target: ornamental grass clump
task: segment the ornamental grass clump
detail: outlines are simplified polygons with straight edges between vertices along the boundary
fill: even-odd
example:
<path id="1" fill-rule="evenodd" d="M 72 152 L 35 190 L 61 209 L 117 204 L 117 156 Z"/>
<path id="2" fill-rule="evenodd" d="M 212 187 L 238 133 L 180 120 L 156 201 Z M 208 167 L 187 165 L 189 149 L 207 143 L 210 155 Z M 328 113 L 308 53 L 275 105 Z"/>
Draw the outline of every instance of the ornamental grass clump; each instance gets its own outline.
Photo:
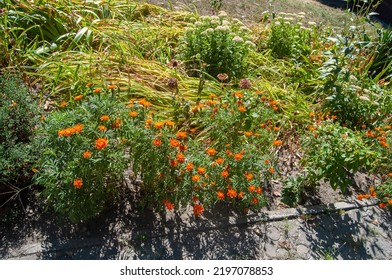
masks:
<path id="1" fill-rule="evenodd" d="M 221 12 L 218 16 L 204 16 L 189 26 L 185 32 L 179 52 L 179 58 L 184 61 L 189 74 L 193 76 L 200 76 L 201 73 L 206 73 L 215 79 L 219 73 L 227 73 L 230 79 L 235 79 L 240 78 L 246 74 L 247 70 L 247 59 L 250 52 L 255 46 L 250 40 L 251 32 L 245 25 L 238 20 L 229 20 L 225 13 Z"/>

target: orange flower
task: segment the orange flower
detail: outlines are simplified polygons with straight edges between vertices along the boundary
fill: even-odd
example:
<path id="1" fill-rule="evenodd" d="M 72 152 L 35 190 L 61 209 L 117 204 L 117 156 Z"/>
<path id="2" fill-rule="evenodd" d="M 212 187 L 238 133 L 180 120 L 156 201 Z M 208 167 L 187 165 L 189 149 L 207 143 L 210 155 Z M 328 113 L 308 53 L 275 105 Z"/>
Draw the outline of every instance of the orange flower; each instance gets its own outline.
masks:
<path id="1" fill-rule="evenodd" d="M 386 208 L 387 204 L 383 202 L 382 201 L 379 205 L 380 208 Z"/>
<path id="2" fill-rule="evenodd" d="M 119 118 L 116 118 L 116 119 L 113 125 L 113 128 L 115 128 L 119 129 L 121 126 L 121 122 L 123 121 Z"/>
<path id="3" fill-rule="evenodd" d="M 259 186 L 256 190 L 257 193 L 260 194 L 262 193 L 262 188 L 260 187 Z"/>
<path id="4" fill-rule="evenodd" d="M 83 95 L 78 95 L 73 98 L 74 101 L 78 101 L 82 99 L 83 97 Z"/>
<path id="5" fill-rule="evenodd" d="M 139 105 L 140 104 L 145 107 L 147 108 L 151 106 L 151 103 L 147 101 L 144 99 L 143 99 L 139 101 Z"/>
<path id="6" fill-rule="evenodd" d="M 193 175 L 191 179 L 192 179 L 193 182 L 199 182 L 200 180 L 200 176 L 196 174 L 197 175 Z"/>
<path id="7" fill-rule="evenodd" d="M 191 162 L 189 162 L 186 166 L 186 170 L 189 172 L 193 170 L 194 166 L 195 165 Z"/>
<path id="8" fill-rule="evenodd" d="M 171 140 L 170 138 L 170 146 L 174 148 L 179 147 L 180 146 L 180 142 L 177 140 L 172 138 Z"/>
<path id="9" fill-rule="evenodd" d="M 86 87 L 89 87 L 93 85 L 93 84 L 94 83 L 90 82 L 86 84 Z"/>
<path id="10" fill-rule="evenodd" d="M 83 130 L 84 126 L 82 124 L 78 124 L 72 127 L 66 128 L 58 131 L 58 136 L 68 136 L 68 137 L 76 133 L 81 133 Z"/>
<path id="11" fill-rule="evenodd" d="M 238 109 L 238 111 L 242 112 L 246 112 L 247 111 L 245 107 L 243 106 L 239 106 Z"/>
<path id="12" fill-rule="evenodd" d="M 225 197 L 225 195 L 223 191 L 217 191 L 216 194 L 217 194 L 217 198 L 220 200 L 223 200 Z"/>
<path id="13" fill-rule="evenodd" d="M 275 173 L 275 169 L 272 167 L 270 167 L 269 170 L 270 173 L 273 174 Z"/>
<path id="14" fill-rule="evenodd" d="M 234 155 L 234 159 L 238 161 L 242 159 L 243 158 L 243 154 L 239 153 L 238 153 Z"/>
<path id="15" fill-rule="evenodd" d="M 376 192 L 372 192 L 369 194 L 373 197 L 377 197 L 377 196 Z"/>
<path id="16" fill-rule="evenodd" d="M 89 151 L 85 151 L 83 154 L 83 157 L 86 159 L 90 158 L 92 155 L 93 154 Z"/>
<path id="17" fill-rule="evenodd" d="M 253 132 L 244 132 L 245 136 L 249 137 L 253 135 Z"/>
<path id="18" fill-rule="evenodd" d="M 138 116 L 138 112 L 134 111 L 130 111 L 129 114 L 131 117 L 134 117 Z"/>
<path id="19" fill-rule="evenodd" d="M 115 85 L 108 85 L 107 88 L 110 90 L 115 89 L 118 87 Z"/>
<path id="20" fill-rule="evenodd" d="M 357 197 L 358 200 L 363 200 L 364 196 L 363 194 L 359 194 Z"/>
<path id="21" fill-rule="evenodd" d="M 252 200 L 252 203 L 256 205 L 256 203 L 257 205 L 259 201 L 258 200 L 255 196 Z"/>
<path id="22" fill-rule="evenodd" d="M 248 190 L 251 192 L 255 192 L 256 189 L 254 185 L 252 185 L 248 187 Z"/>
<path id="23" fill-rule="evenodd" d="M 282 145 L 282 141 L 280 140 L 274 140 L 273 143 L 274 146 L 281 146 Z"/>
<path id="24" fill-rule="evenodd" d="M 214 148 L 208 148 L 206 152 L 208 155 L 214 156 L 217 152 Z"/>
<path id="25" fill-rule="evenodd" d="M 233 95 L 236 95 L 234 96 L 240 99 L 244 97 L 244 94 L 241 92 L 237 92 Z"/>
<path id="26" fill-rule="evenodd" d="M 227 196 L 231 198 L 233 198 L 237 197 L 237 192 L 233 189 L 229 189 L 227 193 Z"/>
<path id="27" fill-rule="evenodd" d="M 169 166 L 176 167 L 177 167 L 178 163 L 175 159 L 171 159 L 169 163 L 171 165 Z"/>
<path id="28" fill-rule="evenodd" d="M 370 192 L 374 192 L 375 190 L 374 186 L 370 186 L 369 189 Z"/>
<path id="29" fill-rule="evenodd" d="M 100 120 L 103 121 L 108 121 L 109 120 L 109 116 L 105 115 L 104 115 L 100 117 Z"/>
<path id="30" fill-rule="evenodd" d="M 61 107 L 65 107 L 69 104 L 66 102 L 60 102 L 62 103 L 58 106 Z"/>
<path id="31" fill-rule="evenodd" d="M 163 128 L 164 124 L 164 122 L 156 122 L 155 121 L 154 126 L 156 129 L 160 129 Z"/>
<path id="32" fill-rule="evenodd" d="M 37 173 L 38 171 L 38 169 L 34 168 L 33 168 L 30 170 L 34 173 Z"/>
<path id="33" fill-rule="evenodd" d="M 93 90 L 94 91 L 92 92 L 97 94 L 102 92 L 102 88 L 97 88 Z"/>
<path id="34" fill-rule="evenodd" d="M 267 158 L 264 162 L 266 165 L 270 164 L 270 162 Z"/>
<path id="35" fill-rule="evenodd" d="M 217 158 L 215 161 L 216 163 L 220 165 L 221 164 L 225 161 L 224 160 L 223 158 Z"/>
<path id="36" fill-rule="evenodd" d="M 175 125 L 174 121 L 168 120 L 166 120 L 165 122 L 165 126 L 166 125 L 170 127 L 173 127 Z"/>
<path id="37" fill-rule="evenodd" d="M 159 147 L 160 147 L 162 143 L 161 139 L 157 139 L 159 138 L 155 139 L 152 141 L 152 142 L 154 146 Z"/>
<path id="38" fill-rule="evenodd" d="M 227 178 L 229 176 L 229 172 L 226 170 L 225 170 L 221 172 L 221 176 L 225 178 Z"/>
<path id="39" fill-rule="evenodd" d="M 389 199 L 388 202 L 389 205 L 392 205 L 392 199 Z"/>
<path id="40" fill-rule="evenodd" d="M 101 130 L 103 132 L 107 131 L 107 128 L 105 126 L 101 125 L 97 127 L 100 129 L 98 130 Z"/>
<path id="41" fill-rule="evenodd" d="M 193 211 L 196 217 L 197 216 L 202 215 L 202 214 L 204 211 L 204 207 L 200 204 L 194 204 L 193 209 Z"/>
<path id="42" fill-rule="evenodd" d="M 255 176 L 251 173 L 247 172 L 245 172 L 245 176 L 248 181 L 252 180 L 254 177 Z"/>
<path id="43" fill-rule="evenodd" d="M 164 198 L 162 202 L 164 203 L 164 204 L 166 208 L 166 209 L 170 211 L 174 209 L 174 204 L 169 201 L 165 199 Z"/>
<path id="44" fill-rule="evenodd" d="M 391 172 L 387 174 L 389 177 L 392 177 L 392 172 Z"/>
<path id="45" fill-rule="evenodd" d="M 176 160 L 177 158 L 178 162 L 182 163 L 185 162 L 185 158 L 184 154 L 180 153 L 176 155 Z"/>
<path id="46" fill-rule="evenodd" d="M 187 133 L 185 132 L 177 132 L 176 137 L 180 139 L 185 139 L 187 137 Z"/>
<path id="47" fill-rule="evenodd" d="M 180 144 L 180 146 L 178 147 L 180 151 L 186 151 L 187 150 L 187 146 L 186 145 Z"/>
<path id="48" fill-rule="evenodd" d="M 108 145 L 108 140 L 105 138 L 100 138 L 96 140 L 95 141 L 95 145 L 96 149 L 101 150 L 107 147 Z"/>
<path id="49" fill-rule="evenodd" d="M 83 183 L 83 180 L 81 179 L 75 179 L 73 183 L 74 187 L 74 188 L 78 189 L 82 187 Z"/>
<path id="50" fill-rule="evenodd" d="M 237 197 L 240 199 L 244 199 L 243 198 L 245 194 L 245 193 L 241 191 L 240 194 L 239 192 Z"/>
<path id="51" fill-rule="evenodd" d="M 202 175 L 205 174 L 206 170 L 204 167 L 198 167 L 197 172 Z"/>

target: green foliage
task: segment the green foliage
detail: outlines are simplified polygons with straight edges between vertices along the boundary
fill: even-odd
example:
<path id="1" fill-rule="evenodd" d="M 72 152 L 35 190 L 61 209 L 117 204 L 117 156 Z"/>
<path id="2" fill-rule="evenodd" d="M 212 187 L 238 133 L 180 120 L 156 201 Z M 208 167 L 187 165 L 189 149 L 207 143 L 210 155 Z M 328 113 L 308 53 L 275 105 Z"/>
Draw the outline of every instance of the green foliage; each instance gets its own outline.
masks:
<path id="1" fill-rule="evenodd" d="M 305 188 L 305 179 L 303 175 L 298 175 L 294 177 L 289 177 L 285 182 L 282 191 L 282 202 L 292 207 L 296 206 L 297 205 L 302 202 L 302 194 Z"/>
<path id="2" fill-rule="evenodd" d="M 360 133 L 355 132 L 348 128 L 340 126 L 338 123 L 331 123 L 328 121 L 325 123 L 321 123 L 315 131 L 303 138 L 303 147 L 306 154 L 304 159 L 305 167 L 307 174 L 306 179 L 311 182 L 316 182 L 324 178 L 331 186 L 334 189 L 340 188 L 344 194 L 351 182 L 350 175 L 358 171 L 362 168 L 369 172 L 373 170 L 378 165 L 377 161 L 379 154 L 371 149 L 363 140 Z"/>
<path id="3" fill-rule="evenodd" d="M 35 159 L 37 155 L 37 150 L 31 144 L 31 140 L 35 125 L 37 124 L 39 114 L 38 105 L 33 98 L 31 94 L 20 79 L 13 75 L 8 74 L 0 75 L 0 127 L 2 128 L 0 132 L 0 185 L 13 185 L 19 189 L 29 184 L 32 174 L 32 163 Z"/>
<path id="4" fill-rule="evenodd" d="M 98 214 L 103 208 L 105 203 L 115 198 L 118 193 L 118 189 L 123 177 L 123 172 L 126 166 L 125 150 L 123 145 L 121 128 L 125 111 L 112 95 L 107 93 L 97 94 L 87 92 L 73 100 L 62 104 L 62 108 L 51 113 L 40 127 L 37 137 L 37 148 L 41 153 L 38 163 L 38 171 L 35 178 L 35 182 L 44 187 L 42 197 L 48 205 L 53 207 L 55 211 L 69 218 L 75 222 L 86 220 Z M 108 120 L 100 117 L 108 116 Z M 83 100 L 78 100 L 81 96 Z"/>
<path id="5" fill-rule="evenodd" d="M 247 70 L 247 58 L 250 51 L 255 45 L 249 40 L 250 30 L 239 21 L 235 20 L 230 22 L 225 13 L 221 12 L 218 16 L 205 16 L 200 18 L 200 20 L 189 26 L 185 32 L 182 44 L 179 51 L 179 58 L 184 61 L 187 69 L 192 76 L 199 76 L 202 71 L 215 78 L 221 73 L 226 73 L 230 79 L 240 78 L 246 74 Z"/>
<path id="6" fill-rule="evenodd" d="M 288 18 L 279 18 L 273 21 L 271 27 L 270 32 L 267 43 L 268 48 L 272 50 L 273 57 L 282 58 L 289 58 L 294 57 L 298 58 L 302 55 L 308 55 L 309 42 L 311 33 L 310 29 L 302 28 L 300 22 L 297 18 L 286 17 Z"/>

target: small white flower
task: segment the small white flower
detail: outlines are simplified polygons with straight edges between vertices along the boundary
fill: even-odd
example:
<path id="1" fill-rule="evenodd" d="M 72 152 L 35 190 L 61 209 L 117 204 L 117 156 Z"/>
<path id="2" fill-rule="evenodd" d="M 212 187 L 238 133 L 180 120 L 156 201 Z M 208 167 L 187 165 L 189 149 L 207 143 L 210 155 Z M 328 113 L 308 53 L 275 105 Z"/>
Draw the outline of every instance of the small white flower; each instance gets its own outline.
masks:
<path id="1" fill-rule="evenodd" d="M 202 26 L 204 24 L 202 22 L 198 21 L 196 23 L 195 21 L 195 26 L 198 27 Z"/>
<path id="2" fill-rule="evenodd" d="M 233 38 L 233 42 L 240 43 L 244 43 L 243 37 L 242 39 L 240 36 L 236 36 Z"/>
<path id="3" fill-rule="evenodd" d="M 219 31 L 226 32 L 230 31 L 230 28 L 227 26 L 219 26 L 214 30 Z"/>
<path id="4" fill-rule="evenodd" d="M 227 13 L 224 11 L 219 11 L 218 16 L 218 17 L 223 18 L 227 17 Z"/>
<path id="5" fill-rule="evenodd" d="M 245 42 L 245 45 L 250 46 L 248 47 L 256 48 L 256 45 L 252 42 L 248 40 L 248 41 Z"/>
<path id="6" fill-rule="evenodd" d="M 310 21 L 308 23 L 309 26 L 315 26 L 318 24 L 316 22 Z"/>
<path id="7" fill-rule="evenodd" d="M 230 26 L 230 22 L 226 20 L 223 20 L 222 23 L 222 25 L 229 26 Z"/>
<path id="8" fill-rule="evenodd" d="M 306 14 L 305 12 L 299 12 L 298 15 L 303 16 L 307 15 Z"/>
<path id="9" fill-rule="evenodd" d="M 210 17 L 212 21 L 214 20 L 218 20 L 219 22 L 220 18 L 217 16 L 214 15 Z"/>

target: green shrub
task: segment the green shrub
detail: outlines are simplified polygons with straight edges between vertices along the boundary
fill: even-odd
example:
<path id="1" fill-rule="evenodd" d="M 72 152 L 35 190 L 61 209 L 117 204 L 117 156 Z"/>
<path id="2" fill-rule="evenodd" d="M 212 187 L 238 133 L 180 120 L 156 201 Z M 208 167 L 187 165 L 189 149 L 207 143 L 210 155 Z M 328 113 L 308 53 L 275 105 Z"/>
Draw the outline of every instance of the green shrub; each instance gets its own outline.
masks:
<path id="1" fill-rule="evenodd" d="M 225 73 L 229 75 L 229 79 L 239 78 L 245 75 L 247 71 L 247 64 L 246 60 L 250 50 L 255 46 L 249 39 L 251 31 L 238 20 L 229 21 L 224 13 L 220 12 L 219 16 L 202 17 L 188 28 L 185 32 L 179 52 L 179 58 L 185 62 L 185 65 L 190 74 L 194 76 L 199 76 L 201 71 L 207 73 L 215 79 L 219 73 Z"/>
<path id="2" fill-rule="evenodd" d="M 106 93 L 99 93 L 100 88 L 93 93 L 85 93 L 77 96 L 69 102 L 63 102 L 58 110 L 52 112 L 41 125 L 37 137 L 37 148 L 41 154 L 38 164 L 38 171 L 35 178 L 36 183 L 44 187 L 41 195 L 45 202 L 59 213 L 67 217 L 72 221 L 76 222 L 88 219 L 98 214 L 103 208 L 105 204 L 115 198 L 119 191 L 118 187 L 122 181 L 124 171 L 127 165 L 122 135 L 122 127 L 126 117 L 125 106 L 117 101 L 115 97 Z"/>
<path id="3" fill-rule="evenodd" d="M 0 125 L 1 129 L 0 134 L 0 187 L 7 188 L 4 192 L 11 191 L 10 185 L 15 190 L 21 189 L 31 183 L 32 171 L 32 166 L 37 154 L 37 150 L 32 146 L 31 141 L 34 128 L 37 123 L 38 111 L 38 105 L 31 96 L 31 94 L 20 79 L 12 75 L 6 74 L 0 76 Z"/>
<path id="4" fill-rule="evenodd" d="M 338 123 L 331 123 L 327 121 L 318 125 L 316 129 L 303 138 L 302 142 L 305 153 L 304 161 L 305 165 L 305 169 L 307 173 L 306 180 L 315 183 L 323 178 L 329 183 L 333 189 L 340 188 L 343 194 L 352 182 L 349 176 L 363 168 L 368 172 L 373 170 L 378 165 L 377 160 L 379 157 L 379 153 L 371 149 L 364 141 L 360 132 L 355 132 L 348 128 L 340 126 Z"/>

